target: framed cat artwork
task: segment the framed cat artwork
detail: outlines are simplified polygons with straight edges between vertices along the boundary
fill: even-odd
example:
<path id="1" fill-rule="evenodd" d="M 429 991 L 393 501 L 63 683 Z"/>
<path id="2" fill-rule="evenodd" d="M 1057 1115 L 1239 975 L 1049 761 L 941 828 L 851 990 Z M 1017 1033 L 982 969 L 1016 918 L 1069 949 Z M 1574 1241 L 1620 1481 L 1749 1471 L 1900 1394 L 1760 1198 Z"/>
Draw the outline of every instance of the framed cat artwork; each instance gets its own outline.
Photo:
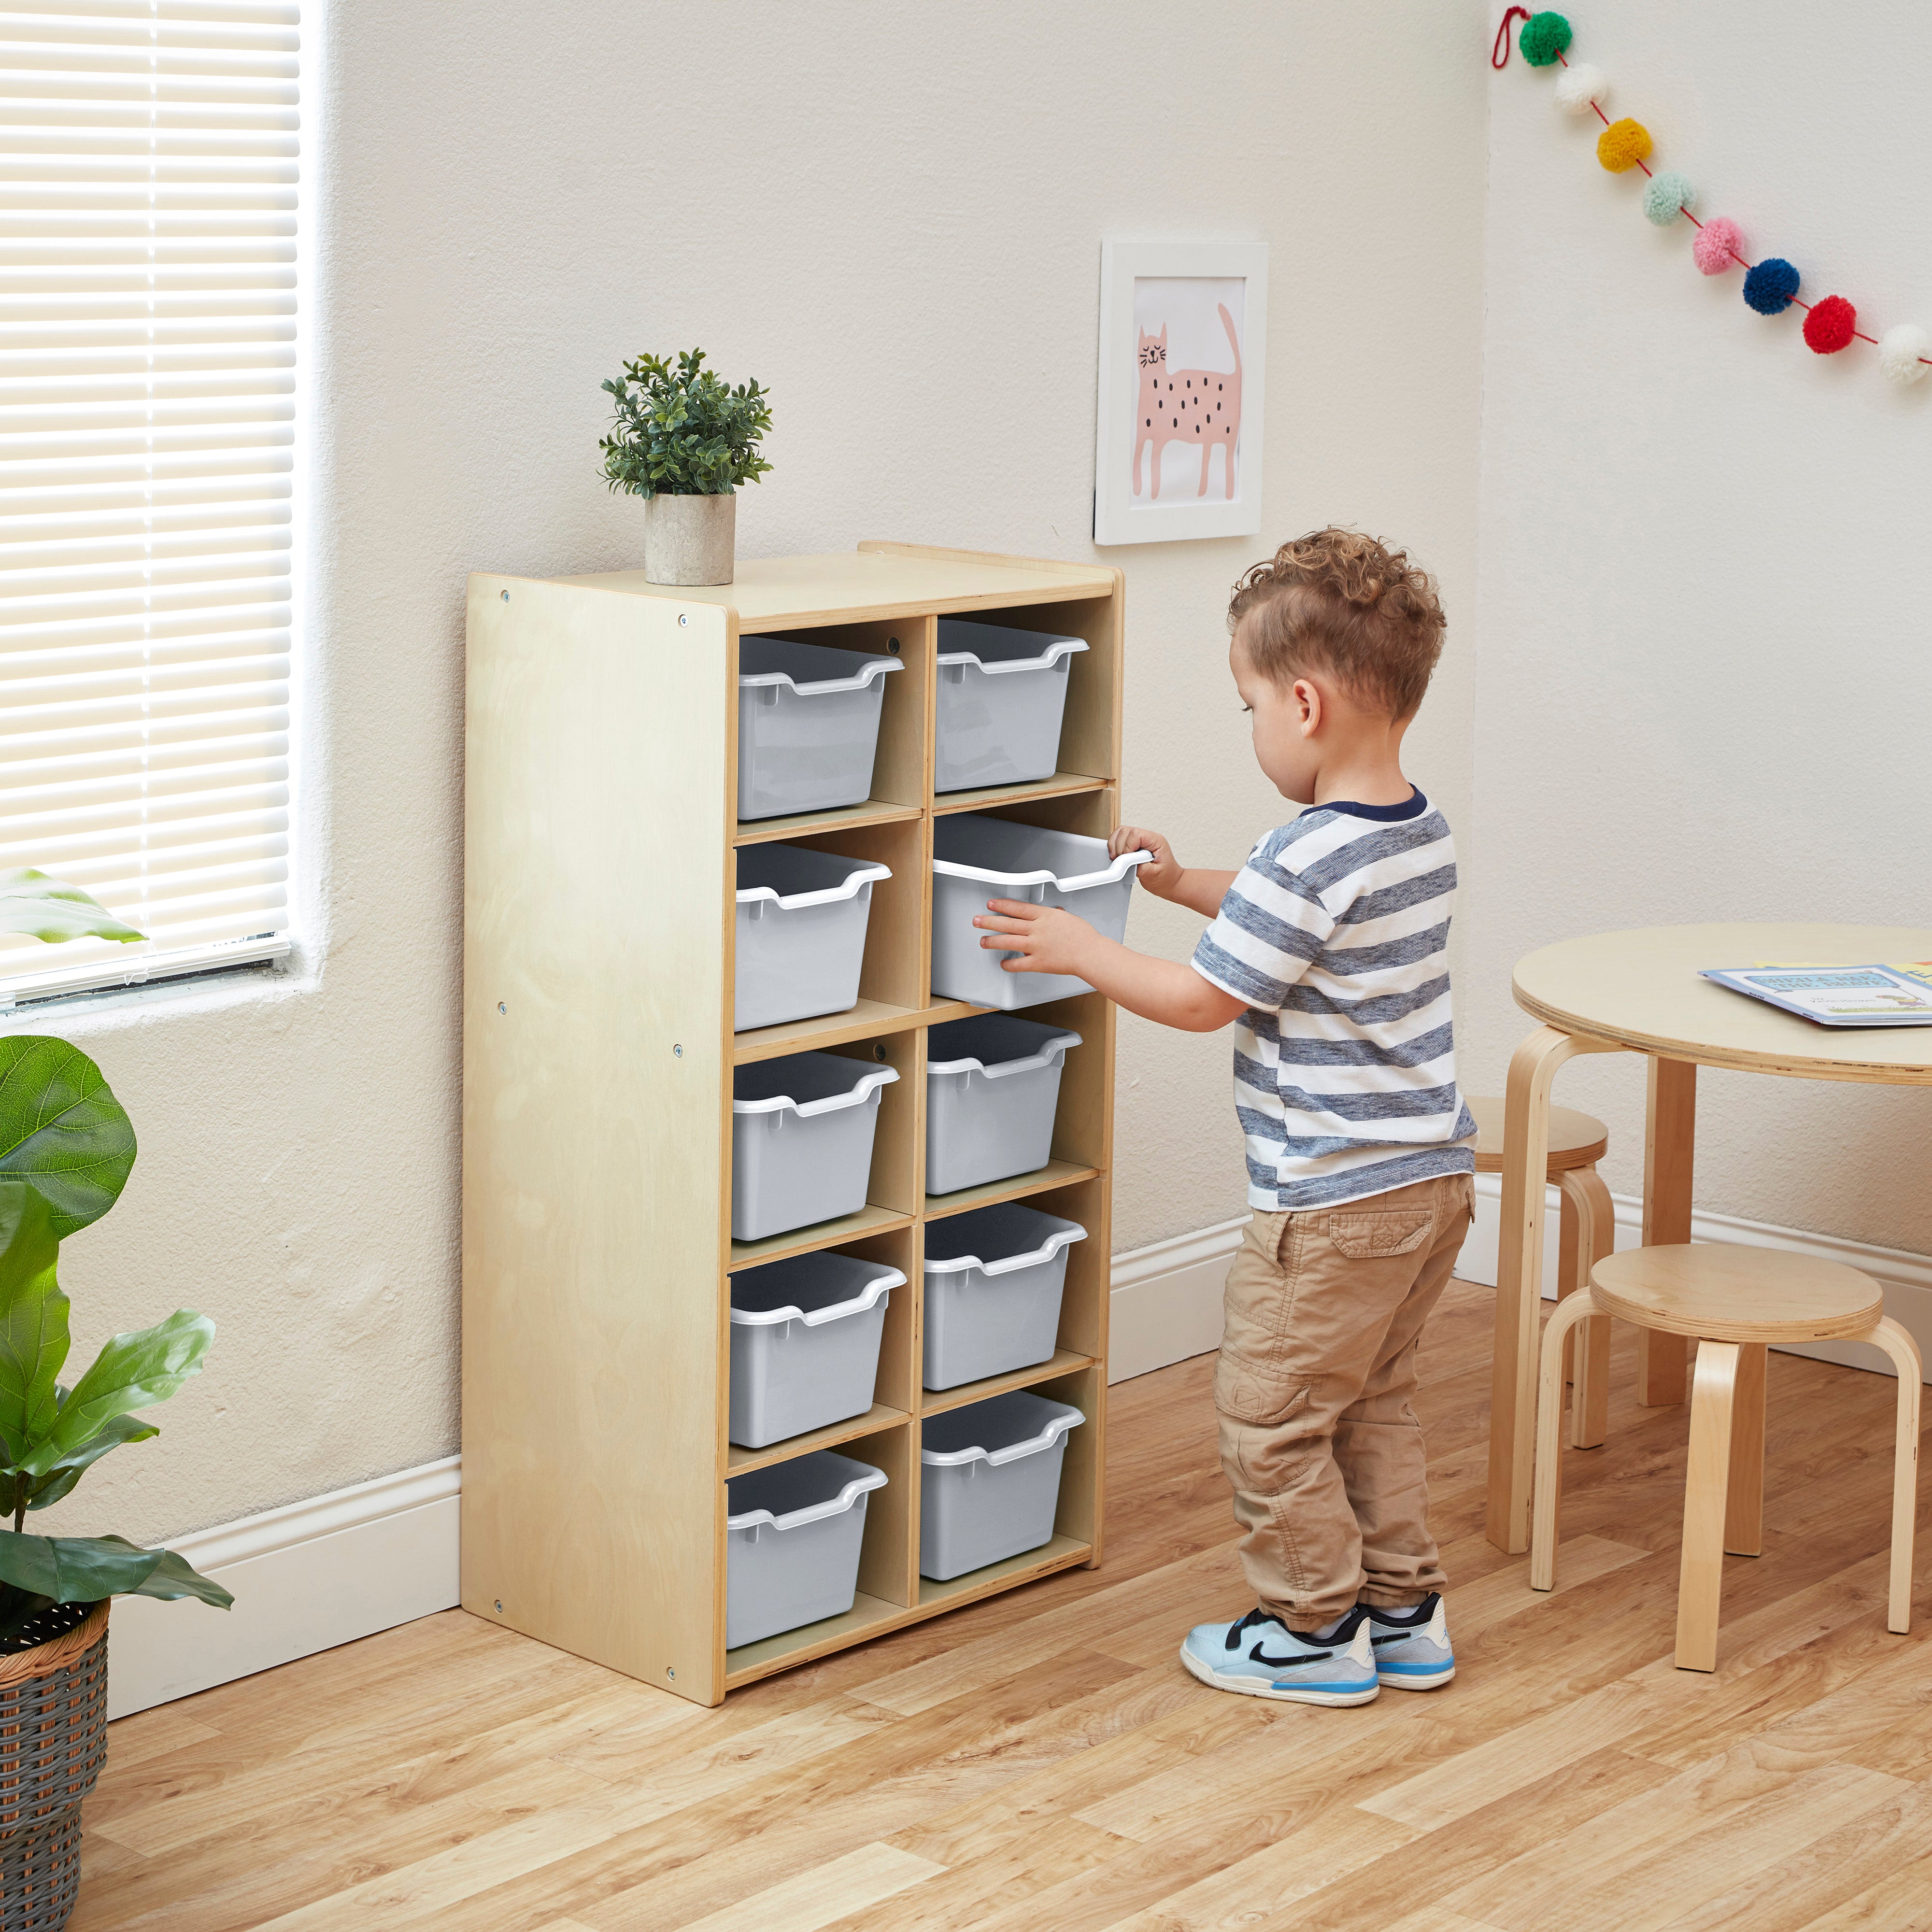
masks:
<path id="1" fill-rule="evenodd" d="M 1094 532 L 1097 545 L 1124 544 L 1253 534 L 1261 530 L 1268 244 L 1252 241 L 1111 241 L 1102 243 Z"/>

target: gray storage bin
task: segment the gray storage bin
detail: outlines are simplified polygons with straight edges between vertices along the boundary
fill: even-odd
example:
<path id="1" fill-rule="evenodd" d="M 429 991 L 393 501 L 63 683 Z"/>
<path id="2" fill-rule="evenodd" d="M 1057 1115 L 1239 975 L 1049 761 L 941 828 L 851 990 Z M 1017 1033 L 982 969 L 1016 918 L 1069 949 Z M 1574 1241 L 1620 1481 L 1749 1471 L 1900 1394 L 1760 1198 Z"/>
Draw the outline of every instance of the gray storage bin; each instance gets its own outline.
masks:
<path id="1" fill-rule="evenodd" d="M 890 1291 L 907 1280 L 896 1268 L 826 1250 L 775 1262 L 730 1276 L 730 1370 L 728 1436 L 732 1444 L 754 1449 L 864 1414 L 874 1402 L 880 1344 Z"/>
<path id="2" fill-rule="evenodd" d="M 892 876 L 886 866 L 774 842 L 740 848 L 736 855 L 734 1030 L 742 1030 L 850 1010 L 857 1003 L 872 884 Z"/>
<path id="3" fill-rule="evenodd" d="M 899 658 L 752 634 L 740 639 L 738 818 L 744 820 L 860 803 L 870 795 L 886 674 L 903 668 Z"/>
<path id="4" fill-rule="evenodd" d="M 1078 1408 L 1019 1390 L 928 1419 L 922 1424 L 920 1570 L 924 1576 L 942 1582 L 1039 1546 L 1052 1538 L 1066 1432 L 1086 1420 Z"/>
<path id="5" fill-rule="evenodd" d="M 732 1238 L 738 1240 L 755 1240 L 855 1212 L 865 1204 L 880 1088 L 898 1079 L 897 1070 L 830 1053 L 812 1052 L 742 1066 L 734 1071 L 733 1108 Z"/>
<path id="6" fill-rule="evenodd" d="M 1080 1225 L 1017 1203 L 1002 1203 L 943 1219 L 927 1226 L 924 1258 L 924 1387 L 935 1390 L 1045 1362 L 1054 1353 L 1070 1246 L 1087 1235 Z"/>
<path id="7" fill-rule="evenodd" d="M 855 1598 L 868 1492 L 888 1484 L 884 1472 L 844 1456 L 821 1450 L 730 1479 L 728 1483 L 728 1583 L 726 1641 L 728 1650 L 851 1610 Z"/>
<path id="8" fill-rule="evenodd" d="M 930 1194 L 942 1194 L 1032 1172 L 1048 1161 L 1065 1052 L 1081 1044 L 1081 1036 L 1071 1030 L 1002 1014 L 987 1014 L 937 1025 L 928 1031 L 926 1189 Z"/>
<path id="9" fill-rule="evenodd" d="M 1089 648 L 1082 640 L 970 620 L 938 619 L 934 789 L 939 793 L 1051 778 L 1056 772 L 1071 657 Z"/>
<path id="10" fill-rule="evenodd" d="M 1153 855 L 1142 850 L 1109 858 L 1106 841 L 964 812 L 935 820 L 932 980 L 934 996 L 968 1000 L 974 1005 L 1009 1011 L 1094 990 L 1073 976 L 1006 973 L 1000 963 L 1006 955 L 980 946 L 986 933 L 973 924 L 992 898 L 1003 898 L 1063 907 L 1115 941 L 1123 939 L 1134 870 Z"/>

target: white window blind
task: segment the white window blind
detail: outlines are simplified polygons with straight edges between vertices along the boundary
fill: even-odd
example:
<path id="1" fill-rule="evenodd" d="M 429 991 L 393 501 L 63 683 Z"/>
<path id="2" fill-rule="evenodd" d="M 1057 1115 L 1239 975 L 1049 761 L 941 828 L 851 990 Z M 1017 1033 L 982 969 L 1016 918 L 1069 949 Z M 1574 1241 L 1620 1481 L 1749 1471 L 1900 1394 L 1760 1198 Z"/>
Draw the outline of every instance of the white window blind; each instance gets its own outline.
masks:
<path id="1" fill-rule="evenodd" d="M 140 945 L 0 938 L 0 1001 L 202 970 L 286 951 L 291 499 L 297 341 L 298 7 L 244 0 L 46 0 L 34 8 L 0 6 L 0 868 L 29 865 L 81 886 L 150 938 Z"/>

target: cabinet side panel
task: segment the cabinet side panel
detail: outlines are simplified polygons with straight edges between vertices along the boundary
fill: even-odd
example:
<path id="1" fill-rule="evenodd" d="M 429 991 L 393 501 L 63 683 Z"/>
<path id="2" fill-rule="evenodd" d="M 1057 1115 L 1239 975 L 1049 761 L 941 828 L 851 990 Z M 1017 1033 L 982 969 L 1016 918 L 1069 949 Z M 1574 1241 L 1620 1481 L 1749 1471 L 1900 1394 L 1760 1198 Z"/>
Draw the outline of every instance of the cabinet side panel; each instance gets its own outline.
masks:
<path id="1" fill-rule="evenodd" d="M 729 1071 L 723 1054 L 729 613 L 633 597 L 559 584 L 478 576 L 470 601 L 466 870 L 463 1603 L 476 1614 L 706 1703 L 722 1696 L 714 1660 L 721 1312 L 716 1282 L 724 1169 L 718 1126 Z"/>

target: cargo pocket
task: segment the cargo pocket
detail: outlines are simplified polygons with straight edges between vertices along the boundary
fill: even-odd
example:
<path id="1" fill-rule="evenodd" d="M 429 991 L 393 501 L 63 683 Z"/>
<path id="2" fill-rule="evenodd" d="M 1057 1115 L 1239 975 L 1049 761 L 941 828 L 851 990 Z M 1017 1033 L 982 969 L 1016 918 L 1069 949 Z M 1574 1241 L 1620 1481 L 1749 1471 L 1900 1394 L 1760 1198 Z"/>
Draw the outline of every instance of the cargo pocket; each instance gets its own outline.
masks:
<path id="1" fill-rule="evenodd" d="M 1233 1421 L 1263 1428 L 1279 1427 L 1309 1402 L 1312 1382 L 1308 1376 L 1292 1376 L 1224 1349 L 1215 1365 L 1214 1399 L 1219 1413 Z"/>
<path id="2" fill-rule="evenodd" d="M 1340 1210 L 1330 1214 L 1328 1223 L 1329 1239 L 1339 1252 L 1348 1258 L 1358 1260 L 1394 1256 L 1414 1252 L 1429 1237 L 1434 1216 L 1427 1208 L 1357 1212 Z"/>

